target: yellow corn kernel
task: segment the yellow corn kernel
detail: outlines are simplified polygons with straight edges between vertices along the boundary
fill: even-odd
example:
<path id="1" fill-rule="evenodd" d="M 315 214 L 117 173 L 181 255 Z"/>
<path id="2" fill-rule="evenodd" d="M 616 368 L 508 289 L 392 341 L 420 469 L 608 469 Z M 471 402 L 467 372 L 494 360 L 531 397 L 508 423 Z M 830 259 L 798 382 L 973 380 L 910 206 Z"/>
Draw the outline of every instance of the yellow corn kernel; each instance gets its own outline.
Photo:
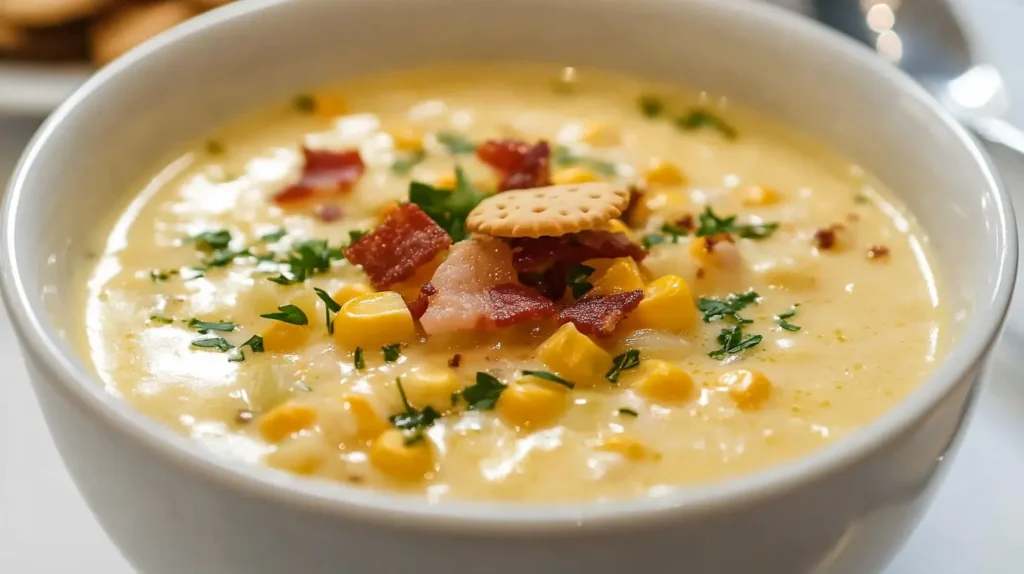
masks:
<path id="1" fill-rule="evenodd" d="M 658 189 L 647 191 L 636 203 L 635 207 L 631 211 L 629 222 L 634 227 L 644 227 L 652 215 L 657 214 L 667 221 L 674 221 L 686 215 L 693 210 L 693 206 L 687 193 L 681 189 Z"/>
<path id="2" fill-rule="evenodd" d="M 351 415 L 355 423 L 357 438 L 364 440 L 374 440 L 389 428 L 388 422 L 378 414 L 366 397 L 355 394 L 346 394 L 342 399 L 344 407 Z"/>
<path id="3" fill-rule="evenodd" d="M 401 295 L 392 291 L 386 291 L 360 295 L 352 298 L 344 304 L 335 319 L 334 337 L 337 344 L 346 350 L 361 347 L 374 350 L 381 346 L 410 341 L 416 334 L 416 328 L 410 312 Z"/>
<path id="4" fill-rule="evenodd" d="M 450 172 L 442 175 L 437 178 L 434 183 L 435 188 L 447 190 L 454 190 L 457 185 L 457 179 L 454 172 Z"/>
<path id="5" fill-rule="evenodd" d="M 757 370 L 738 369 L 724 373 L 719 379 L 719 383 L 727 389 L 730 396 L 741 410 L 749 410 L 756 409 L 768 399 L 772 392 L 772 385 L 768 378 Z"/>
<path id="6" fill-rule="evenodd" d="M 361 283 L 349 283 L 342 286 L 334 293 L 332 297 L 339 305 L 343 305 L 350 300 L 358 296 L 370 294 L 375 291 L 368 285 Z"/>
<path id="7" fill-rule="evenodd" d="M 260 420 L 259 427 L 260 433 L 266 441 L 275 443 L 292 434 L 307 428 L 316 421 L 317 415 L 315 410 L 307 406 L 290 403 L 284 403 L 267 412 Z"/>
<path id="8" fill-rule="evenodd" d="M 461 389 L 462 385 L 454 371 L 448 368 L 443 368 L 426 366 L 418 368 L 402 377 L 402 384 L 408 400 L 414 407 L 422 409 L 428 406 L 442 413 L 451 407 L 451 398 L 453 393 Z"/>
<path id="9" fill-rule="evenodd" d="M 422 150 L 423 146 L 422 142 L 423 136 L 419 131 L 409 126 L 404 126 L 391 133 L 392 140 L 395 148 L 399 150 L 413 152 L 418 152 Z"/>
<path id="10" fill-rule="evenodd" d="M 648 399 L 661 403 L 675 403 L 684 401 L 694 395 L 695 386 L 691 376 L 679 367 L 666 361 L 655 359 L 642 360 L 636 369 L 626 372 L 624 377 L 638 394 Z"/>
<path id="11" fill-rule="evenodd" d="M 347 112 L 348 107 L 346 101 L 342 98 L 337 96 L 323 95 L 319 95 L 314 97 L 315 105 L 315 112 L 318 116 L 326 118 L 331 118 L 343 115 Z"/>
<path id="12" fill-rule="evenodd" d="M 584 264 L 595 269 L 587 281 L 593 285 L 593 289 L 586 294 L 591 295 L 608 295 L 644 289 L 644 280 L 637 263 L 631 257 L 611 258 L 585 260 Z"/>
<path id="13" fill-rule="evenodd" d="M 649 186 L 674 186 L 685 185 L 688 180 L 679 167 L 673 163 L 657 158 L 655 158 L 650 161 L 645 173 L 645 180 Z"/>
<path id="14" fill-rule="evenodd" d="M 652 454 L 648 448 L 636 438 L 623 434 L 611 434 L 599 438 L 594 445 L 594 449 L 617 454 L 627 459 L 636 461 L 645 459 Z"/>
<path id="15" fill-rule="evenodd" d="M 730 236 L 726 234 L 719 234 L 719 235 L 700 237 L 696 237 L 691 240 L 689 246 L 689 253 L 703 265 L 709 265 L 722 261 L 716 252 L 721 242 L 731 242 Z"/>
<path id="16" fill-rule="evenodd" d="M 552 183 L 558 185 L 593 182 L 601 180 L 592 170 L 579 166 L 573 166 L 566 168 L 560 169 L 554 172 L 551 177 Z"/>
<path id="17" fill-rule="evenodd" d="M 618 130 L 606 123 L 602 122 L 593 122 L 584 127 L 580 139 L 581 141 L 593 147 L 611 147 L 619 144 L 622 139 Z"/>
<path id="18" fill-rule="evenodd" d="M 556 374 L 581 386 L 592 386 L 601 380 L 611 366 L 612 356 L 587 337 L 579 332 L 572 323 L 566 323 L 538 347 L 538 358 Z"/>
<path id="19" fill-rule="evenodd" d="M 302 475 L 313 475 L 321 466 L 330 453 L 321 436 L 297 436 L 278 445 L 276 449 L 265 457 L 265 461 L 268 466 Z"/>
<path id="20" fill-rule="evenodd" d="M 399 202 L 393 201 L 389 201 L 382 206 L 378 209 L 377 214 L 378 218 L 382 220 L 386 218 L 394 211 L 399 207 Z"/>
<path id="21" fill-rule="evenodd" d="M 434 468 L 434 457 L 429 441 L 424 438 L 414 442 L 408 441 L 406 433 L 398 429 L 390 429 L 381 434 L 374 442 L 369 453 L 369 458 L 372 464 L 380 471 L 392 478 L 408 481 L 422 480 Z"/>
<path id="22" fill-rule="evenodd" d="M 265 351 L 286 353 L 295 351 L 307 342 L 316 328 L 320 323 L 321 314 L 318 310 L 316 296 L 308 292 L 293 299 L 288 304 L 294 305 L 300 308 L 308 319 L 308 325 L 296 325 L 274 320 L 265 320 L 265 326 L 262 330 L 261 334 Z M 266 309 L 267 313 L 275 311 Z"/>
<path id="23" fill-rule="evenodd" d="M 605 226 L 606 230 L 613 233 L 623 233 L 628 236 L 632 236 L 632 231 L 622 220 L 618 219 L 612 219 L 607 222 Z"/>
<path id="24" fill-rule="evenodd" d="M 780 198 L 779 193 L 775 190 L 771 188 L 760 186 L 753 186 L 744 189 L 741 196 L 741 200 L 744 205 L 753 206 L 765 206 L 774 204 L 778 202 Z"/>
<path id="25" fill-rule="evenodd" d="M 520 378 L 503 392 L 496 406 L 497 416 L 518 429 L 533 429 L 547 427 L 554 423 L 566 409 L 568 398 L 568 389 L 555 383 L 547 382 L 532 376 L 525 376 Z"/>
<path id="26" fill-rule="evenodd" d="M 667 331 L 676 334 L 682 334 L 692 329 L 697 320 L 696 306 L 689 286 L 683 278 L 675 275 L 665 275 L 649 283 L 644 291 L 644 297 L 629 318 L 630 326 L 636 329 L 650 329 Z"/>

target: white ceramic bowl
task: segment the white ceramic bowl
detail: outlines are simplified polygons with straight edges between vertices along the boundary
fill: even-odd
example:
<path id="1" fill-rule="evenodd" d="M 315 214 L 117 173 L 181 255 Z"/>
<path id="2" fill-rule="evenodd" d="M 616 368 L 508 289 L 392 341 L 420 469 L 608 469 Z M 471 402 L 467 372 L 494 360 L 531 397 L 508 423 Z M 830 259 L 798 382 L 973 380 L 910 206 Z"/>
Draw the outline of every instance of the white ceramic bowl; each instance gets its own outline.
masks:
<path id="1" fill-rule="evenodd" d="M 199 18 L 146 45 L 98 74 L 48 121 L 30 146 L 12 182 L 2 218 L 3 294 L 19 335 L 33 383 L 55 441 L 81 492 L 108 534 L 142 573 L 156 574 L 392 573 L 617 573 L 626 571 L 716 573 L 873 572 L 882 567 L 917 523 L 962 428 L 986 354 L 998 332 L 1011 292 L 1017 255 L 1016 234 L 1008 201 L 975 143 L 916 85 L 867 51 L 817 26 L 769 6 L 716 0 L 302 0 L 250 0 Z M 906 401 L 874 423 L 811 456 L 737 479 L 655 498 L 610 503 L 554 506 L 452 503 L 431 505 L 423 500 L 301 478 L 220 458 L 141 415 L 105 390 L 66 340 L 77 332 L 80 311 L 73 272 L 81 264 L 83 238 L 110 217 L 109 209 L 174 152 L 229 118 L 311 87 L 367 72 L 463 58 L 535 60 L 614 69 L 722 93 L 818 137 L 856 159 L 901 194 L 928 231 L 943 273 L 945 303 L 960 340 L 933 377 Z"/>

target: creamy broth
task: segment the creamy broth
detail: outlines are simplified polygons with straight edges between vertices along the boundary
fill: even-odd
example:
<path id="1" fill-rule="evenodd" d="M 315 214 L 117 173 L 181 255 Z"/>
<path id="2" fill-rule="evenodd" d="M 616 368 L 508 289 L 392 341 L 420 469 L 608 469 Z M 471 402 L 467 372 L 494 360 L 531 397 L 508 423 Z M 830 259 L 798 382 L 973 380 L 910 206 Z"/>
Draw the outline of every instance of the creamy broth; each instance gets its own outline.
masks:
<path id="1" fill-rule="evenodd" d="M 925 235 L 896 199 L 859 167 L 722 99 L 595 72 L 497 64 L 489 67 L 444 67 L 367 79 L 312 94 L 226 127 L 155 174 L 98 240 L 102 246 L 85 279 L 84 349 L 105 385 L 136 408 L 226 456 L 327 479 L 424 494 L 432 499 L 572 500 L 657 495 L 677 486 L 721 480 L 793 459 L 840 439 L 890 409 L 923 382 L 947 349 L 946 318 Z M 606 351 L 591 367 L 603 374 L 635 348 L 641 366 L 623 371 L 615 383 L 599 376 L 585 381 L 573 367 L 560 368 L 538 350 L 560 328 L 551 318 L 491 331 L 475 330 L 408 338 L 386 361 L 380 323 L 357 323 L 327 310 L 312 288 L 341 299 L 370 290 L 363 270 L 337 257 L 304 283 L 276 284 L 289 250 L 307 239 L 326 239 L 330 248 L 346 246 L 355 232 L 373 230 L 398 202 L 408 202 L 411 180 L 450 189 L 456 164 L 477 189 L 494 193 L 499 173 L 474 155 L 471 146 L 497 138 L 550 142 L 554 183 L 595 178 L 644 190 L 625 217 L 632 240 L 651 246 L 639 268 L 649 301 L 653 282 L 668 276 L 690 288 L 691 298 L 665 312 L 628 317 L 609 337 L 590 337 Z M 298 180 L 304 164 L 302 148 L 359 151 L 366 170 L 350 190 L 283 205 L 273 198 Z M 695 238 L 707 208 L 755 230 L 733 231 L 729 241 Z M 731 316 L 714 317 L 708 300 L 729 301 L 730 294 L 747 300 L 736 340 L 719 342 L 722 330 L 738 328 Z M 406 411 L 398 381 L 416 415 L 433 408 L 440 418 L 401 435 L 387 418 Z M 307 311 L 306 327 L 260 317 L 291 303 Z M 389 288 L 412 301 L 440 258 L 415 276 Z M 522 374 L 523 370 L 555 372 L 576 388 Z M 507 388 L 476 384 L 479 372 L 490 374 Z M 490 406 L 478 394 L 490 390 L 498 399 Z M 329 335 L 326 316 L 344 333 Z M 734 354 L 712 352 L 737 344 Z M 597 281 L 601 269 L 578 282 Z"/>

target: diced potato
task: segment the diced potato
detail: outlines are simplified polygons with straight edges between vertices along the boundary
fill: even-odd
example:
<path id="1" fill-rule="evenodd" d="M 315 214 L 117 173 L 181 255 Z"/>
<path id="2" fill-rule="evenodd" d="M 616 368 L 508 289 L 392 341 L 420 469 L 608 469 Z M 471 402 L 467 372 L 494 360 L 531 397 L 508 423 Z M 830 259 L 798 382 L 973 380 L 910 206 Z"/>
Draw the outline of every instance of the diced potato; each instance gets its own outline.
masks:
<path id="1" fill-rule="evenodd" d="M 664 186 L 674 186 L 685 185 L 688 179 L 679 167 L 673 163 L 657 158 L 653 158 L 645 171 L 645 179 L 648 185 L 653 187 Z"/>
<path id="2" fill-rule="evenodd" d="M 594 122 L 584 126 L 580 140 L 589 145 L 595 147 L 612 147 L 618 145 L 621 141 L 621 135 L 617 129 L 610 125 L 604 122 Z"/>
<path id="3" fill-rule="evenodd" d="M 653 281 L 645 287 L 644 298 L 630 316 L 630 325 L 638 329 L 664 330 L 676 334 L 682 334 L 691 330 L 697 322 L 697 310 L 690 287 L 684 279 L 675 275 L 666 275 Z"/>
<path id="4" fill-rule="evenodd" d="M 752 410 L 761 406 L 770 396 L 772 392 L 772 385 L 769 379 L 759 371 L 743 369 L 725 372 L 719 379 L 719 383 L 726 388 L 730 396 L 741 410 Z"/>
<path id="5" fill-rule="evenodd" d="M 762 186 L 751 186 L 743 190 L 741 196 L 741 200 L 744 205 L 753 206 L 765 206 L 774 204 L 778 202 L 780 198 L 780 194 L 775 190 L 771 188 Z"/>
<path id="6" fill-rule="evenodd" d="M 421 480 L 434 469 L 434 455 L 429 441 L 424 438 L 411 444 L 407 444 L 407 434 L 400 429 L 390 429 L 380 435 L 374 442 L 369 454 L 370 462 L 380 471 L 392 478 L 405 481 L 416 481 Z"/>
<path id="7" fill-rule="evenodd" d="M 317 297 L 310 291 L 301 295 L 289 301 L 288 304 L 298 306 L 305 314 L 309 322 L 307 325 L 295 325 L 276 320 L 262 319 L 264 326 L 260 333 L 262 337 L 265 351 L 284 353 L 294 352 L 307 343 L 315 329 L 321 326 L 320 315 L 317 304 Z M 276 309 L 268 309 L 267 313 L 276 311 Z"/>
<path id="8" fill-rule="evenodd" d="M 422 409 L 428 406 L 432 407 L 442 413 L 451 408 L 451 395 L 463 387 L 457 375 L 452 369 L 428 366 L 424 366 L 411 371 L 402 378 L 403 388 L 409 401 L 414 407 Z"/>
<path id="9" fill-rule="evenodd" d="M 356 296 L 345 303 L 337 315 L 335 321 L 334 337 L 337 344 L 348 351 L 360 347 L 367 349 L 375 349 L 381 346 L 409 341 L 415 337 L 416 329 L 412 316 L 401 295 L 392 291 L 385 291 Z"/>
<path id="10" fill-rule="evenodd" d="M 600 381 L 611 366 L 612 356 L 587 337 L 579 332 L 571 322 L 562 326 L 538 348 L 538 358 L 556 374 L 581 386 L 592 386 Z"/>
<path id="11" fill-rule="evenodd" d="M 390 133 L 394 144 L 395 149 L 412 152 L 418 152 L 423 150 L 423 134 L 410 126 L 404 126 Z"/>
<path id="12" fill-rule="evenodd" d="M 638 394 L 648 399 L 662 404 L 682 402 L 692 397 L 695 393 L 695 385 L 690 375 L 681 368 L 669 362 L 656 359 L 648 359 L 642 361 L 636 369 L 625 372 L 624 378 Z"/>
<path id="13" fill-rule="evenodd" d="M 554 172 L 551 177 L 552 183 L 558 185 L 593 182 L 601 180 L 591 169 L 580 166 L 573 166 L 566 168 L 560 169 Z"/>
<path id="14" fill-rule="evenodd" d="M 591 295 L 608 295 L 644 289 L 644 280 L 637 263 L 629 257 L 611 258 L 593 259 L 584 261 L 584 265 L 591 267 L 595 269 L 587 281 L 593 285 L 593 289 L 586 294 Z"/>
<path id="15" fill-rule="evenodd" d="M 568 388 L 530 376 L 519 377 L 516 383 L 508 387 L 502 394 L 496 406 L 497 415 L 507 423 L 518 429 L 534 429 L 550 426 L 560 417 L 567 407 L 569 395 Z"/>
<path id="16" fill-rule="evenodd" d="M 631 436 L 624 434 L 609 434 L 599 438 L 594 445 L 594 448 L 598 450 L 617 454 L 629 460 L 637 461 L 645 459 L 653 453 L 641 442 L 637 439 Z"/>
<path id="17" fill-rule="evenodd" d="M 266 462 L 268 466 L 302 475 L 311 475 L 317 472 L 330 454 L 330 449 L 320 436 L 297 436 L 282 443 L 272 452 L 266 456 Z"/>
<path id="18" fill-rule="evenodd" d="M 365 396 L 354 394 L 347 394 L 342 398 L 345 409 L 350 413 L 354 420 L 356 429 L 356 436 L 362 440 L 374 440 L 389 428 L 388 422 L 381 416 L 377 412 Z"/>
<path id="19" fill-rule="evenodd" d="M 288 436 L 312 426 L 317 418 L 317 413 L 312 407 L 290 403 L 285 403 L 276 407 L 264 415 L 259 421 L 259 430 L 264 439 L 272 443 L 278 442 Z"/>

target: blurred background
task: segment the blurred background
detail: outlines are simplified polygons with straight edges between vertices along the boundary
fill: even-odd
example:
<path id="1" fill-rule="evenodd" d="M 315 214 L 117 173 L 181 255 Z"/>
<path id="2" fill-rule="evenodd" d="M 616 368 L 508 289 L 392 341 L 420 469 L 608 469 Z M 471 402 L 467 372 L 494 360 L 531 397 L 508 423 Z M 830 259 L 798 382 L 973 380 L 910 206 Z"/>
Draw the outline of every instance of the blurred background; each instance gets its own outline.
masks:
<path id="1" fill-rule="evenodd" d="M 985 143 L 1019 206 L 1024 211 L 1024 140 L 1015 126 L 1024 126 L 1024 0 L 719 0 L 723 2 L 769 1 L 844 31 L 913 75 Z M 1024 389 L 1019 385 L 1018 342 L 1024 342 L 1024 312 L 1016 301 L 1008 331 L 989 371 L 989 379 L 958 459 L 924 523 L 886 574 L 1024 573 L 1024 497 L 1019 494 L 1024 477 Z M 6 182 L 15 162 L 41 121 L 98 68 L 150 37 L 231 0 L 0 0 L 0 185 Z M 5 387 L 0 399 L 0 574 L 61 574 L 73 572 L 124 574 L 133 573 L 97 526 L 65 474 L 32 397 L 6 314 L 0 307 L 0 382 Z"/>

